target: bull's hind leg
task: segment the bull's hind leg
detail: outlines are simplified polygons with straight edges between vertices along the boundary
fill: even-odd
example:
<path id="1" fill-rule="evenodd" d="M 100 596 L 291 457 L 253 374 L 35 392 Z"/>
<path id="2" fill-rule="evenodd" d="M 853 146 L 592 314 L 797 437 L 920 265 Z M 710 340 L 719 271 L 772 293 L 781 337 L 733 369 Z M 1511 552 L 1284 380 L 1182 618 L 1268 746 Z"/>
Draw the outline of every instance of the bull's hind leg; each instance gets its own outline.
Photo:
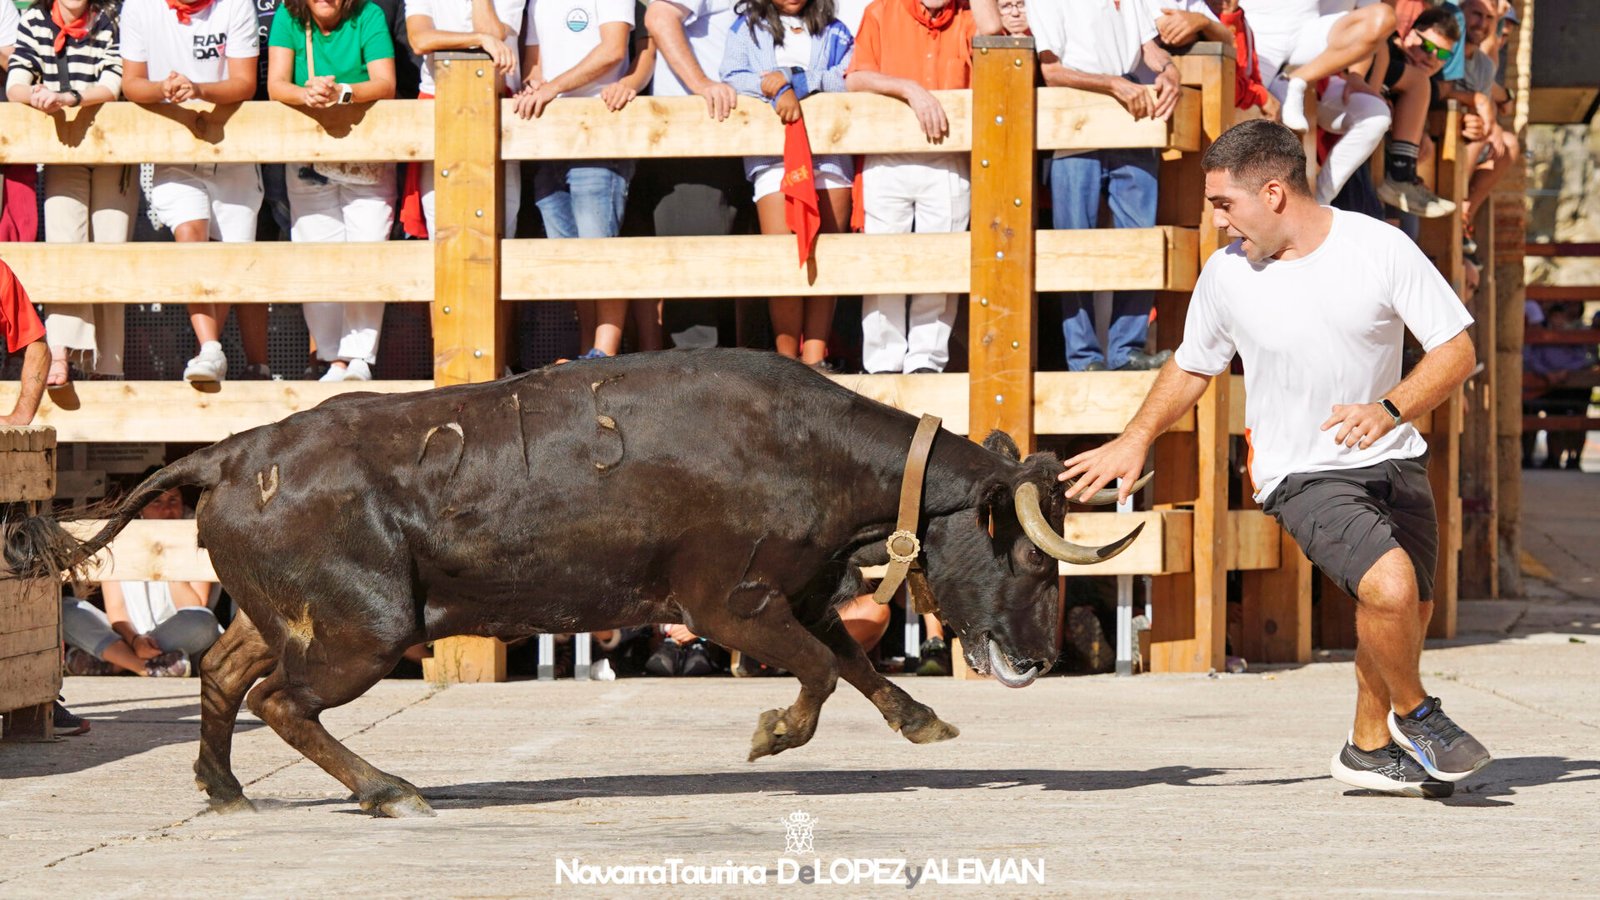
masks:
<path id="1" fill-rule="evenodd" d="M 720 644 L 748 653 L 764 662 L 787 669 L 801 681 L 801 691 L 795 703 L 784 709 L 769 710 L 761 714 L 748 757 L 750 761 L 804 745 L 814 734 L 822 705 L 835 688 L 838 675 L 834 654 L 811 634 L 793 617 L 786 598 L 775 592 L 748 617 L 722 611 L 710 619 L 696 618 L 691 627 Z"/>
<path id="2" fill-rule="evenodd" d="M 811 633 L 832 650 L 837 657 L 840 674 L 877 707 L 890 727 L 912 742 L 920 744 L 947 740 L 959 736 L 959 728 L 941 720 L 931 708 L 913 699 L 908 693 L 876 671 L 860 645 L 848 632 L 837 616 L 830 615 L 826 621 L 811 628 Z"/>
<path id="3" fill-rule="evenodd" d="M 318 645 L 290 644 L 278 668 L 248 694 L 249 708 L 289 744 L 352 790 L 363 809 L 376 815 L 395 817 L 432 816 L 434 812 L 411 783 L 376 769 L 333 737 L 319 721 L 321 711 L 342 705 L 360 696 L 394 668 L 409 640 L 392 647 Z"/>
<path id="4" fill-rule="evenodd" d="M 276 658 L 248 617 L 241 612 L 206 654 L 201 665 L 201 747 L 194 768 L 197 786 L 206 792 L 212 807 L 220 811 L 248 810 L 250 806 L 231 768 L 231 743 L 239 709 L 250 686 L 276 664 Z"/>

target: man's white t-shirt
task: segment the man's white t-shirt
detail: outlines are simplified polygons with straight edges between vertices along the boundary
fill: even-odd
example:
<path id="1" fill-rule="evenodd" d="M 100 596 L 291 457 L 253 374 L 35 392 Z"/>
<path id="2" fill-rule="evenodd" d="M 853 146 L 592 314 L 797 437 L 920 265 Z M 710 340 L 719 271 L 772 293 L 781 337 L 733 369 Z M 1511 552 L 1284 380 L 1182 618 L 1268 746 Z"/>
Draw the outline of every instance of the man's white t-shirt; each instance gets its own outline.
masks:
<path id="1" fill-rule="evenodd" d="M 228 79 L 228 59 L 256 58 L 261 52 L 256 8 L 252 0 L 218 0 L 192 16 L 189 24 L 183 24 L 163 0 L 125 0 L 120 19 L 122 57 L 126 60 L 146 63 L 148 79 L 159 82 L 175 71 L 195 83 L 216 83 Z"/>
<path id="2" fill-rule="evenodd" d="M 525 43 L 540 46 L 540 67 L 543 79 L 549 81 L 573 68 L 601 43 L 601 25 L 622 22 L 631 29 L 635 19 L 635 0 L 529 0 Z M 563 93 L 563 97 L 597 97 L 605 86 L 620 80 L 626 70 L 627 54 L 621 62 L 586 85 Z"/>
<path id="3" fill-rule="evenodd" d="M 414 16 L 429 16 L 437 30 L 469 34 L 476 31 L 472 23 L 472 0 L 405 0 L 404 13 L 407 18 Z M 506 83 L 510 92 L 514 93 L 521 88 L 521 70 L 520 35 L 524 20 L 525 0 L 494 0 L 493 4 L 497 17 L 510 32 L 503 41 L 512 49 L 516 61 L 512 73 L 507 76 Z M 431 95 L 436 92 L 433 74 L 434 54 L 426 54 L 420 71 L 419 92 Z"/>
<path id="4" fill-rule="evenodd" d="M 14 3 L 8 2 L 0 2 L 0 48 L 7 47 L 12 47 L 16 44 L 20 19 L 20 15 Z"/>
<path id="5" fill-rule="evenodd" d="M 1161 5 L 1144 0 L 1122 0 L 1119 5 L 1102 0 L 1029 0 L 1026 7 L 1029 26 L 1039 51 L 1050 51 L 1066 67 L 1089 74 L 1125 76 L 1134 72 L 1142 57 L 1142 44 L 1158 37 L 1155 21 Z"/>
<path id="6" fill-rule="evenodd" d="M 1333 224 L 1325 242 L 1304 258 L 1253 265 L 1235 243 L 1214 253 L 1206 263 L 1190 300 L 1183 340 L 1173 360 L 1184 371 L 1212 377 L 1226 371 L 1236 351 L 1245 365 L 1246 435 L 1250 448 L 1250 472 L 1256 500 L 1262 503 L 1288 474 L 1365 467 L 1384 460 L 1416 458 L 1428 449 L 1424 439 L 1410 423 L 1394 429 L 1366 449 L 1344 447 L 1333 440 L 1338 429 L 1320 430 L 1335 405 L 1378 402 L 1400 382 L 1404 330 L 1410 330 L 1425 350 L 1432 350 L 1462 332 L 1473 320 L 1448 283 L 1409 238 L 1389 224 L 1361 214 L 1332 210 Z"/>
<path id="7" fill-rule="evenodd" d="M 652 3 L 670 3 L 687 12 L 683 27 L 692 52 L 704 74 L 714 81 L 718 78 L 724 53 L 726 37 L 737 18 L 734 12 L 734 0 L 651 0 Z M 654 96 L 684 96 L 691 93 L 673 71 L 664 54 L 658 48 L 651 91 Z"/>

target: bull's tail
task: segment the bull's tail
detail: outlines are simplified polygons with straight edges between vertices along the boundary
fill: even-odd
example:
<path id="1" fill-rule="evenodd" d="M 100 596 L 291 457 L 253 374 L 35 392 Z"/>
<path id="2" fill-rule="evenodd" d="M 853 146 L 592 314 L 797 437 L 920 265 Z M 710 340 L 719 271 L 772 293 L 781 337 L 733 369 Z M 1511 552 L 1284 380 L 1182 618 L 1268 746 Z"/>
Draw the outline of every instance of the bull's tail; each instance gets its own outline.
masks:
<path id="1" fill-rule="evenodd" d="M 187 486 L 214 487 L 220 479 L 223 454 L 210 447 L 192 454 L 154 473 L 111 509 L 108 522 L 99 532 L 87 539 L 76 537 L 64 528 L 55 514 L 45 513 L 5 526 L 4 557 L 10 571 L 0 576 L 4 579 L 51 577 L 64 572 L 80 574 L 83 566 L 98 553 L 137 516 L 142 509 L 161 494 L 174 487 Z M 69 518 L 85 518 L 81 513 Z"/>

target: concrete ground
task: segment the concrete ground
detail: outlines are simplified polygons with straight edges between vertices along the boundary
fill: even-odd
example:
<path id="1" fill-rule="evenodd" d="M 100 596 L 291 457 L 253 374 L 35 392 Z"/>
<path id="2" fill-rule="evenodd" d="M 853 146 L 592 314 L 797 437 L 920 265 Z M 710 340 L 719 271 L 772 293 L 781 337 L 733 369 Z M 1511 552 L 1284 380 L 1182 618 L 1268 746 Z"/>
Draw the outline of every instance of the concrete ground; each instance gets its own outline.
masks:
<path id="1" fill-rule="evenodd" d="M 811 745 L 752 764 L 743 761 L 758 712 L 793 700 L 792 679 L 522 683 L 435 688 L 417 681 L 389 681 L 323 719 L 357 753 L 418 785 L 440 814 L 431 820 L 370 820 L 338 784 L 246 714 L 236 737 L 235 768 L 261 809 L 254 815 L 211 815 L 191 783 L 199 713 L 197 680 L 69 678 L 65 693 L 94 731 L 47 745 L 0 745 L 0 896 L 328 895 L 548 896 L 576 890 L 556 878 L 576 861 L 587 866 L 754 866 L 766 886 L 578 886 L 586 896 L 768 896 L 805 862 L 821 861 L 822 877 L 847 881 L 848 860 L 909 860 L 912 871 L 942 864 L 955 879 L 964 859 L 1043 861 L 1044 884 L 981 887 L 919 882 L 919 892 L 1047 896 L 1417 894 L 1600 895 L 1600 602 L 1589 579 L 1600 557 L 1587 517 L 1551 524 L 1539 515 L 1565 516 L 1559 499 L 1583 491 L 1594 509 L 1600 479 L 1556 472 L 1549 485 L 1529 490 L 1530 531 L 1549 537 L 1534 600 L 1463 603 L 1461 640 L 1429 647 L 1423 674 L 1450 712 L 1489 745 L 1497 760 L 1442 802 L 1347 793 L 1327 776 L 1327 761 L 1344 737 L 1354 687 L 1351 663 L 1330 655 L 1313 665 L 1237 675 L 1047 678 L 1020 692 L 981 682 L 907 678 L 901 683 L 964 732 L 955 741 L 919 748 L 891 733 L 865 699 L 841 685 Z M 904 873 L 883 862 L 885 882 L 779 887 L 821 897 L 904 892 Z M 811 853 L 786 853 L 785 818 L 798 811 L 813 818 Z"/>

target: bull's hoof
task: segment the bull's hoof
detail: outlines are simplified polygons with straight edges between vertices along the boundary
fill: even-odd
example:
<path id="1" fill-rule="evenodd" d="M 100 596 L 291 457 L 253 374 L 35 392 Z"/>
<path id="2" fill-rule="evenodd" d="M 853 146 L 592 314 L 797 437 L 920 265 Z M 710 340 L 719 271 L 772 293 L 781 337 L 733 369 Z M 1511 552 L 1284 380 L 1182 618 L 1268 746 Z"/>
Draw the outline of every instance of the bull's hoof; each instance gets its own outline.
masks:
<path id="1" fill-rule="evenodd" d="M 957 737 L 960 733 L 957 727 L 934 716 L 916 727 L 905 727 L 901 732 L 906 739 L 917 744 L 925 744 L 948 740 Z"/>
<path id="2" fill-rule="evenodd" d="M 784 718 L 786 709 L 764 711 L 759 717 L 758 724 L 751 741 L 751 748 L 747 761 L 752 762 L 764 756 L 775 755 L 791 747 L 789 730 Z"/>
<path id="3" fill-rule="evenodd" d="M 394 788 L 360 801 L 361 808 L 377 817 L 400 818 L 432 817 L 437 814 L 417 792 Z"/>
<path id="4" fill-rule="evenodd" d="M 242 813 L 252 813 L 257 811 L 255 805 L 247 798 L 241 795 L 224 798 L 210 798 L 209 803 L 210 810 L 216 813 L 224 815 Z"/>

